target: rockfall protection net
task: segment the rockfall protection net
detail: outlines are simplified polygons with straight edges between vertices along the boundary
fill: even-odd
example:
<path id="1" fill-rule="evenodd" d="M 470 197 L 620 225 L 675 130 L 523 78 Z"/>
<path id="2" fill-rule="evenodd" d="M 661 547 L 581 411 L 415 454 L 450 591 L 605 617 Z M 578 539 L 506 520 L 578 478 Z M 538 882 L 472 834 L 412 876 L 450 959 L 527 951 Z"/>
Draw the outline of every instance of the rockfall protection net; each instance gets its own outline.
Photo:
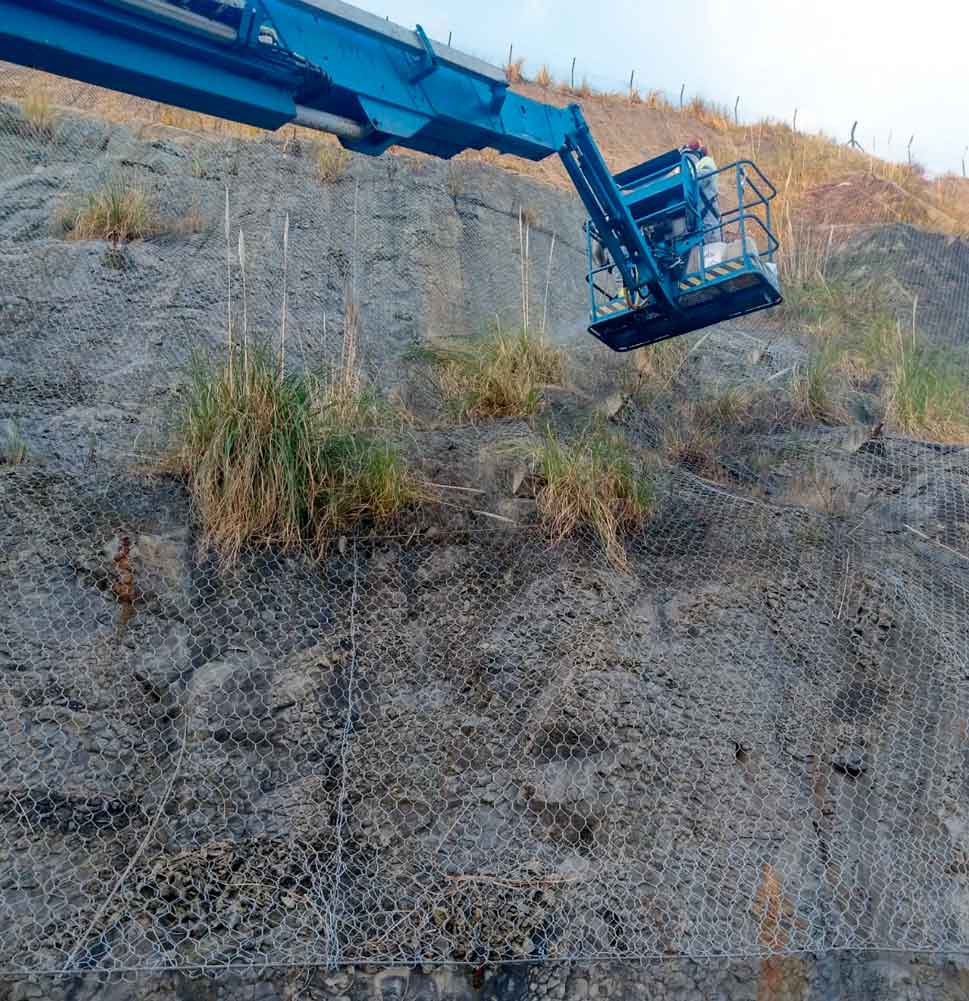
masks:
<path id="1" fill-rule="evenodd" d="M 732 433 L 681 427 L 680 399 L 715 400 L 722 418 L 739 391 L 821 393 L 817 356 L 800 332 L 767 315 L 695 335 L 659 379 L 584 339 L 582 213 L 574 198 L 476 159 L 446 164 L 409 156 L 342 160 L 307 134 L 246 134 L 58 80 L 44 83 L 9 67 L 0 71 L 0 492 L 0 971 L 11 974 L 395 963 L 782 955 L 868 949 L 963 951 L 969 946 L 969 706 L 969 450 L 875 427 L 878 413 L 818 422 L 775 414 Z M 359 378 L 420 415 L 393 432 L 425 480 L 454 487 L 431 514 L 340 539 L 321 562 L 300 551 L 252 550 L 230 565 L 203 547 L 184 485 L 155 471 L 193 352 L 223 349 L 227 323 L 278 338 L 285 284 L 290 366 L 346 360 L 348 295 L 358 304 Z M 571 350 L 570 384 L 546 389 L 546 414 L 565 438 L 597 407 L 636 454 L 655 456 L 655 514 L 626 540 L 627 566 L 616 566 L 593 537 L 550 543 L 508 444 L 533 439 L 538 421 L 459 422 L 435 406 L 433 380 L 412 349 L 429 337 L 470 334 L 493 321 L 520 326 L 523 316 Z M 969 341 L 969 247 L 899 226 L 862 232 L 838 257 L 852 280 L 890 269 L 899 307 L 959 375 Z M 94 196 L 143 197 L 145 239 L 88 239 L 79 220 Z M 849 372 L 862 401 L 879 376 Z M 903 365 L 912 322 L 896 325 Z"/>

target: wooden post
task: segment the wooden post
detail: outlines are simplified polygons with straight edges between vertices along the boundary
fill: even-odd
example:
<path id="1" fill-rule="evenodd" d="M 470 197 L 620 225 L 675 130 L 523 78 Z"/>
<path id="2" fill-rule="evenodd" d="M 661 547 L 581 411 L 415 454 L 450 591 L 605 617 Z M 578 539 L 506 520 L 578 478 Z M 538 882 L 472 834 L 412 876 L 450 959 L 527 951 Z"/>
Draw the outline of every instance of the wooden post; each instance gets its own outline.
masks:
<path id="1" fill-rule="evenodd" d="M 571 68 L 571 87 L 574 91 L 575 87 L 575 75 L 576 57 L 573 57 Z"/>
<path id="2" fill-rule="evenodd" d="M 630 75 L 629 88 L 630 95 L 632 94 L 634 86 L 635 70 L 632 70 Z"/>
<path id="3" fill-rule="evenodd" d="M 912 162 L 912 158 L 911 149 L 914 142 L 914 135 L 912 135 L 909 141 L 907 148 L 908 159 L 908 163 L 911 167 Z"/>
<path id="4" fill-rule="evenodd" d="M 734 115 L 735 121 L 735 125 L 739 125 L 739 110 L 740 96 L 738 95 L 735 102 Z"/>
<path id="5" fill-rule="evenodd" d="M 683 108 L 684 102 L 685 86 L 684 82 L 681 87 L 679 102 L 679 107 L 681 111 Z"/>
<path id="6" fill-rule="evenodd" d="M 511 68 L 513 57 L 513 44 L 510 44 L 507 65 Z"/>
<path id="7" fill-rule="evenodd" d="M 449 31 L 448 44 L 449 49 L 452 45 L 452 37 L 453 33 Z"/>

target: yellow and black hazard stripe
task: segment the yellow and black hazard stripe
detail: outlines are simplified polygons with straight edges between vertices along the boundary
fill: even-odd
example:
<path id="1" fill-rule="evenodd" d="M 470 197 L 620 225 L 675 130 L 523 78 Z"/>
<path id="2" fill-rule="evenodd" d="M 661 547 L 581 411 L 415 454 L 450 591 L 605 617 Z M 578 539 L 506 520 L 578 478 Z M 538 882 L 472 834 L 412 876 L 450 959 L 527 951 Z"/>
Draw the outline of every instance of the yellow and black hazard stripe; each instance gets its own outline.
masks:
<path id="1" fill-rule="evenodd" d="M 734 260 L 706 268 L 703 274 L 695 274 L 677 283 L 682 291 L 689 292 L 707 283 L 713 278 L 725 277 L 736 272 L 744 270 L 745 266 L 743 260 Z M 629 311 L 637 307 L 631 306 L 624 295 L 620 294 L 617 298 L 603 305 L 597 307 L 596 313 L 601 316 L 610 316 Z"/>
<path id="2" fill-rule="evenodd" d="M 740 270 L 744 270 L 744 263 L 741 259 L 716 265 L 706 268 L 703 275 L 693 275 L 678 283 L 682 291 L 695 288 L 707 282 L 713 277 L 723 277 Z"/>
<path id="3" fill-rule="evenodd" d="M 619 299 L 598 307 L 596 311 L 598 315 L 612 315 L 630 310 L 624 299 Z"/>

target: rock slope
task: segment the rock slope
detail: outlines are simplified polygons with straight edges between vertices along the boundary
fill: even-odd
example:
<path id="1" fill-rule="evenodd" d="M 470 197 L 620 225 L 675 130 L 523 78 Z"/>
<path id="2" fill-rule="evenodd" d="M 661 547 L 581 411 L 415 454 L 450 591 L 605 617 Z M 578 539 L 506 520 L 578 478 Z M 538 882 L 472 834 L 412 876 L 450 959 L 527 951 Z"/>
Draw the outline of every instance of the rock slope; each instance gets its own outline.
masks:
<path id="1" fill-rule="evenodd" d="M 579 209 L 571 198 L 482 165 L 356 159 L 335 183 L 320 184 L 311 148 L 132 132 L 82 117 L 65 117 L 50 135 L 25 131 L 11 105 L 0 111 L 0 414 L 27 442 L 27 462 L 0 465 L 0 955 L 6 998 L 451 998 L 963 998 L 965 970 L 924 956 L 959 952 L 969 941 L 969 791 L 965 788 L 969 452 L 886 438 L 869 448 L 833 432 L 767 435 L 762 447 L 776 452 L 768 499 L 673 467 L 663 472 L 655 517 L 629 544 L 629 569 L 620 573 L 588 538 L 552 547 L 533 523 L 533 501 L 514 495 L 502 445 L 533 433 L 526 425 L 414 428 L 408 446 L 429 477 L 485 491 L 456 514 L 388 536 L 349 538 L 321 565 L 300 554 L 253 553 L 231 567 L 201 548 L 184 490 L 149 471 L 192 351 L 221 343 L 229 299 L 254 333 L 277 336 L 286 280 L 290 352 L 336 361 L 347 348 L 346 297 L 360 304 L 359 353 L 367 375 L 384 390 L 407 394 L 407 351 L 429 334 L 468 334 L 497 312 L 500 322 L 540 321 L 571 341 L 584 311 Z M 125 246 L 65 240 L 57 219 L 75 197 L 131 177 L 155 198 L 166 232 Z M 697 365 L 726 372 L 752 341 L 771 351 L 755 326 L 713 334 Z M 633 443 L 649 439 L 651 415 L 632 406 L 619 422 Z M 576 378 L 587 395 L 616 374 L 613 360 Z M 747 363 L 745 377 L 767 379 L 775 369 Z M 291 255 L 281 252 L 288 213 Z M 226 198 L 231 226 L 226 273 Z M 106 968 L 128 979 L 99 981 Z"/>

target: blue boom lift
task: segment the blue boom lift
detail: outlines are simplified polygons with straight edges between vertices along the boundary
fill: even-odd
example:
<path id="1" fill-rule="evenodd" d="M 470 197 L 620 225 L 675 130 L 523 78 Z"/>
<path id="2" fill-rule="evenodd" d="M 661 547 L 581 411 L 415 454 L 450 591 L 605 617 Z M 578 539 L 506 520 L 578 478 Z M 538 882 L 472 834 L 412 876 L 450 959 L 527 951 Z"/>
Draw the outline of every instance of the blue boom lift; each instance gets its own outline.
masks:
<path id="1" fill-rule="evenodd" d="M 587 210 L 588 278 L 591 311 L 590 332 L 615 351 L 629 350 L 778 304 L 782 300 L 773 259 L 778 243 L 772 231 L 770 203 L 776 192 L 752 162 L 739 161 L 717 171 L 719 188 L 728 205 L 716 227 L 704 228 L 701 191 L 692 159 L 675 150 L 614 176 L 607 166 L 578 105 L 558 109 L 511 92 L 503 71 L 430 39 L 419 26 L 412 32 L 338 0 L 0 0 L 0 59 L 153 100 L 270 130 L 294 124 L 336 134 L 347 149 L 377 156 L 394 144 L 447 159 L 466 149 L 491 148 L 535 161 L 559 154 Z"/>

